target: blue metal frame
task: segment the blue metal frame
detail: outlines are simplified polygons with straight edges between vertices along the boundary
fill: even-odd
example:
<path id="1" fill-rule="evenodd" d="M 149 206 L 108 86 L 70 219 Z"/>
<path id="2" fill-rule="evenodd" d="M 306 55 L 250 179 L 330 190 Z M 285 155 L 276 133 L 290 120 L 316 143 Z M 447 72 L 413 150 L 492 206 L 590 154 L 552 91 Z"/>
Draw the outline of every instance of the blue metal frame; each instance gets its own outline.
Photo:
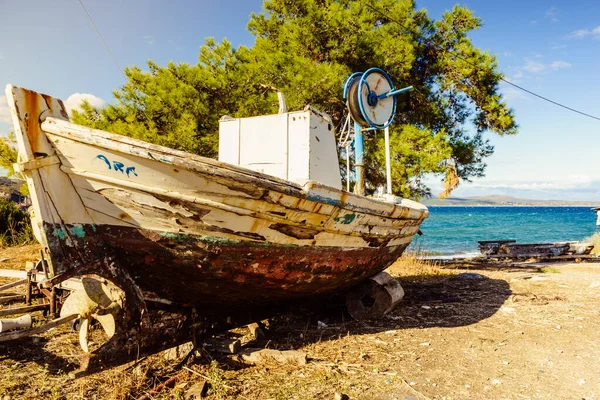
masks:
<path id="1" fill-rule="evenodd" d="M 384 129 L 390 125 L 395 115 L 397 102 L 395 95 L 412 89 L 412 86 L 398 90 L 394 90 L 395 88 L 392 79 L 386 72 L 379 68 L 369 68 L 365 73 L 357 72 L 353 73 L 345 82 L 344 89 L 343 98 L 347 99 L 349 87 L 353 83 L 359 78 L 359 97 L 358 95 L 359 108 L 366 122 L 370 125 L 369 130 Z M 391 116 L 387 122 L 381 125 L 376 123 L 371 120 L 365 110 L 362 99 L 361 92 L 361 86 L 366 85 L 368 92 L 372 93 L 366 79 L 368 75 L 375 72 L 377 72 L 383 75 L 387 80 L 390 86 L 391 90 L 386 93 L 376 97 L 377 100 L 393 96 L 393 107 Z"/>
<path id="2" fill-rule="evenodd" d="M 397 104 L 396 95 L 410 90 L 414 87 L 411 86 L 396 90 L 391 78 L 386 72 L 379 68 L 369 68 L 365 73 L 357 72 L 354 73 L 345 81 L 343 97 L 347 99 L 349 88 L 358 78 L 358 108 L 364 119 L 371 126 L 367 128 L 362 128 L 355 120 L 354 125 L 355 134 L 354 138 L 355 160 L 355 175 L 356 179 L 355 186 L 355 194 L 364 195 L 364 167 L 363 163 L 364 155 L 364 139 L 362 131 L 385 129 L 391 124 L 396 113 L 396 108 Z M 393 97 L 393 107 L 391 115 L 387 122 L 380 125 L 373 122 L 365 111 L 362 99 L 362 88 L 365 84 L 369 94 L 367 101 L 371 107 L 376 105 L 378 101 L 389 97 Z M 366 80 L 369 74 L 375 72 L 379 73 L 386 78 L 390 86 L 390 90 L 380 95 L 375 95 L 371 90 Z"/>

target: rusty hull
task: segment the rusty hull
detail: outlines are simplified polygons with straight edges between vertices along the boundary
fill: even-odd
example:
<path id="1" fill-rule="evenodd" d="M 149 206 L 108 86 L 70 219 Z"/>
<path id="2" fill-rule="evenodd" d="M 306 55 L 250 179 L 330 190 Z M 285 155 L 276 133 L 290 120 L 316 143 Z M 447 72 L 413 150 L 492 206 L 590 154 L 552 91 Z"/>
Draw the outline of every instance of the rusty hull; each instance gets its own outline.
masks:
<path id="1" fill-rule="evenodd" d="M 54 254 L 54 263 L 78 274 L 95 273 L 113 280 L 122 280 L 114 271 L 124 271 L 141 291 L 142 298 L 153 299 L 178 306 L 199 308 L 201 314 L 225 313 L 242 308 L 251 308 L 311 296 L 323 295 L 348 288 L 382 270 L 398 258 L 407 245 L 355 248 L 286 245 L 264 242 L 234 240 L 212 237 L 170 234 L 130 227 L 102 225 L 67 226 L 69 232 L 80 232 L 63 238 L 55 232 L 63 232 L 63 226 L 46 225 L 50 249 L 62 249 Z M 124 282 L 115 282 L 120 288 Z"/>
<path id="2" fill-rule="evenodd" d="M 264 318 L 296 300 L 309 298 L 313 300 L 351 287 L 384 269 L 399 257 L 407 245 L 355 248 L 344 248 L 288 245 L 197 236 L 168 234 L 135 228 L 103 225 L 67 226 L 68 237 L 63 235 L 65 226 L 45 224 L 50 248 L 54 249 L 54 263 L 66 272 L 53 279 L 58 282 L 71 275 L 94 274 L 110 280 L 125 292 L 125 300 L 116 335 L 96 351 L 83 357 L 82 369 L 89 373 L 190 340 L 194 337 L 248 323 L 257 318 Z"/>

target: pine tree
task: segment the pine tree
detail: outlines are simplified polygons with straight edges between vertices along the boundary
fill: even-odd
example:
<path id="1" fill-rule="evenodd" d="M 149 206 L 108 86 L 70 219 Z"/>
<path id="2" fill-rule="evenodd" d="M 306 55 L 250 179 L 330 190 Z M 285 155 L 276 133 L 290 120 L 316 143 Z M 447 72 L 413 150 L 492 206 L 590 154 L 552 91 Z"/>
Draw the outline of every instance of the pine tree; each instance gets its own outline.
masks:
<path id="1" fill-rule="evenodd" d="M 162 68 L 149 60 L 147 72 L 135 67 L 127 69 L 128 82 L 115 92 L 116 103 L 97 111 L 85 103 L 82 112 L 73 112 L 75 122 L 214 158 L 218 147 L 218 120 L 221 115 L 244 117 L 277 112 L 276 89 L 284 92 L 289 110 L 299 109 L 309 104 L 330 114 L 338 126 L 345 112 L 341 86 L 350 73 L 376 66 L 388 72 L 397 86 L 412 85 L 415 89 L 399 98 L 398 115 L 391 128 L 392 173 L 395 193 L 414 198 L 432 195 L 422 179 L 428 174 L 435 174 L 446 180 L 446 195 L 461 181 L 483 176 L 485 171 L 485 159 L 494 152 L 484 135 L 489 131 L 502 135 L 512 135 L 517 131 L 514 115 L 500 95 L 498 85 L 502 77 L 495 56 L 477 49 L 467 35 L 482 25 L 481 20 L 465 7 L 455 6 L 436 21 L 429 18 L 425 10 L 417 10 L 412 0 L 265 0 L 263 13 L 251 15 L 248 29 L 256 37 L 255 46 L 234 48 L 226 41 L 218 43 L 209 38 L 201 49 L 197 65 L 172 63 Z M 385 182 L 383 137 L 375 132 L 366 143 L 367 183 L 371 190 Z"/>

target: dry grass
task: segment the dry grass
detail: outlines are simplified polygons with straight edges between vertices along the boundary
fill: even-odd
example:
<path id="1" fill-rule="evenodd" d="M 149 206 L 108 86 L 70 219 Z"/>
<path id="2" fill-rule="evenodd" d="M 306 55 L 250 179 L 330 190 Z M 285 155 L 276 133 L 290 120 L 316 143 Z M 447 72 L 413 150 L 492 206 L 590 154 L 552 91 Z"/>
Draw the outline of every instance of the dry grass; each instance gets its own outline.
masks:
<path id="1" fill-rule="evenodd" d="M 424 259 L 420 258 L 420 253 L 409 253 L 405 253 L 387 269 L 388 273 L 395 277 L 401 278 L 405 280 L 415 281 L 430 280 L 437 278 L 446 278 L 455 274 L 450 271 L 442 269 L 439 263 L 433 260 Z"/>
<path id="2" fill-rule="evenodd" d="M 583 240 L 583 242 L 589 243 L 594 245 L 594 248 L 593 248 L 591 253 L 595 255 L 600 255 L 600 232 L 595 233 L 589 237 Z"/>

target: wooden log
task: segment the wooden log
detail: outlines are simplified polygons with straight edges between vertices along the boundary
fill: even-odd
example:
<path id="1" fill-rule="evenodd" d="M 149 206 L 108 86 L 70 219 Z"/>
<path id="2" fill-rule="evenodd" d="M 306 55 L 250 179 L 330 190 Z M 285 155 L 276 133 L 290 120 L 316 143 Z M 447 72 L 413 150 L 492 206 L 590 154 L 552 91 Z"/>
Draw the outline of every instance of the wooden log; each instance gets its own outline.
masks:
<path id="1" fill-rule="evenodd" d="M 0 292 L 2 292 L 11 288 L 22 285 L 27 283 L 27 279 L 21 279 L 14 282 L 13 282 L 0 286 Z"/>
<path id="2" fill-rule="evenodd" d="M 69 315 L 64 317 L 58 318 L 47 323 L 39 326 L 35 328 L 14 332 L 0 334 L 0 342 L 18 339 L 47 331 L 57 326 L 68 322 L 78 318 L 78 315 Z"/>
<path id="3" fill-rule="evenodd" d="M 301 365 L 307 365 L 307 354 L 302 352 L 291 350 L 282 351 L 270 349 L 248 348 L 241 351 L 239 354 L 242 360 L 254 364 L 259 364 L 273 362 L 284 364 L 287 363 Z"/>
<path id="4" fill-rule="evenodd" d="M 182 359 L 188 355 L 194 348 L 194 344 L 190 341 L 170 348 L 163 351 L 159 354 L 166 360 L 171 361 L 178 361 Z"/>
<path id="5" fill-rule="evenodd" d="M 0 310 L 0 317 L 2 316 L 6 316 L 19 314 L 24 313 L 29 313 L 29 312 L 41 310 L 49 308 L 49 304 L 38 304 L 36 305 L 26 306 L 22 307 L 12 308 Z"/>
<path id="6" fill-rule="evenodd" d="M 353 318 L 358 320 L 375 319 L 381 318 L 395 307 L 397 303 L 401 301 L 404 296 L 404 291 L 398 281 L 385 272 L 381 272 L 351 290 L 346 296 L 346 304 L 348 311 Z"/>

